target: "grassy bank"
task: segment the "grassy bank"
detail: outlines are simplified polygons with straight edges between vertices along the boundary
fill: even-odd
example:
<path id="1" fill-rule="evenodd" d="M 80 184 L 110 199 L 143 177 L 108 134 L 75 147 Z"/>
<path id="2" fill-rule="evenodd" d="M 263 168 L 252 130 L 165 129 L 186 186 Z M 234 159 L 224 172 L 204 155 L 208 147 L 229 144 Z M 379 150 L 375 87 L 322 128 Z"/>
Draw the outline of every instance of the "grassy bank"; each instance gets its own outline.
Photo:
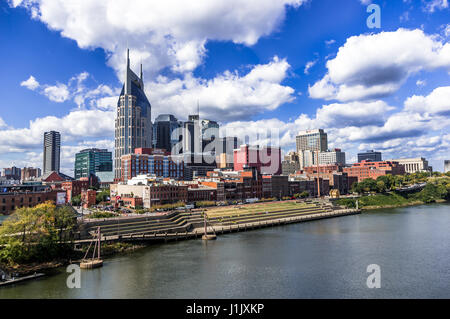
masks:
<path id="1" fill-rule="evenodd" d="M 356 208 L 356 200 L 358 200 L 358 207 L 365 210 L 383 208 L 391 208 L 425 204 L 439 202 L 444 202 L 448 201 L 448 193 L 441 190 L 443 189 L 429 183 L 422 191 L 412 194 L 403 194 L 395 192 L 362 196 L 357 199 L 341 199 L 337 201 L 337 204 L 350 208 Z"/>

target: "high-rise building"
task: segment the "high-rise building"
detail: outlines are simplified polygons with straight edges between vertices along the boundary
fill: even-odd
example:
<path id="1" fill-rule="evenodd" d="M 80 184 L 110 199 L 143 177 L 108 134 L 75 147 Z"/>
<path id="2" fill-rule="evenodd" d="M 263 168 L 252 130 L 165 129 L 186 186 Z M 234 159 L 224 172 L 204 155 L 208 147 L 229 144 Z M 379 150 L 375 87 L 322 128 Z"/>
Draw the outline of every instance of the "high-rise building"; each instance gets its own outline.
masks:
<path id="1" fill-rule="evenodd" d="M 306 150 L 323 152 L 327 151 L 328 147 L 327 133 L 325 133 L 323 129 L 318 129 L 312 130 L 301 131 L 296 138 L 297 152 L 298 153 L 301 151 Z"/>
<path id="2" fill-rule="evenodd" d="M 298 150 L 299 166 L 302 171 L 305 167 L 317 166 L 317 163 L 319 151 L 309 150 Z"/>
<path id="3" fill-rule="evenodd" d="M 219 138 L 219 124 L 215 121 L 204 119 L 200 121 L 200 124 L 203 149 L 204 147 L 205 149 L 206 145 L 210 144 Z"/>
<path id="4" fill-rule="evenodd" d="M 375 152 L 374 150 L 370 150 L 363 153 L 358 153 L 358 162 L 367 161 L 372 161 L 377 162 L 382 161 L 382 156 L 381 152 Z"/>
<path id="5" fill-rule="evenodd" d="M 91 175 L 95 175 L 99 172 L 111 172 L 113 169 L 112 152 L 110 152 L 106 149 L 99 149 L 93 148 L 91 149 L 86 149 L 81 151 L 75 155 L 75 170 L 74 168 L 75 179 L 79 179 L 83 177 L 90 177 Z"/>
<path id="6" fill-rule="evenodd" d="M 44 134 L 43 157 L 43 175 L 50 172 L 55 171 L 59 173 L 60 169 L 60 155 L 61 137 L 59 132 L 53 131 L 43 133 Z"/>
<path id="7" fill-rule="evenodd" d="M 188 121 L 184 122 L 184 126 L 183 135 L 182 152 L 185 154 L 193 154 L 197 153 L 197 154 L 202 152 L 201 131 L 200 121 L 198 115 L 189 115 Z"/>
<path id="8" fill-rule="evenodd" d="M 21 171 L 21 179 L 22 181 L 26 181 L 33 180 L 41 176 L 41 169 L 39 168 L 28 167 L 24 167 Z"/>
<path id="9" fill-rule="evenodd" d="M 3 176 L 7 178 L 5 179 L 9 179 L 20 180 L 21 178 L 21 169 L 14 166 L 12 167 L 3 169 Z"/>
<path id="10" fill-rule="evenodd" d="M 180 141 L 179 137 L 174 131 L 182 126 L 182 122 L 178 121 L 173 115 L 167 114 L 160 114 L 155 120 L 153 127 L 153 148 L 164 149 L 169 152 L 171 152 L 174 145 Z M 174 136 L 171 135 L 174 134 Z"/>
<path id="11" fill-rule="evenodd" d="M 446 173 L 450 172 L 450 160 L 445 160 L 444 163 L 444 173 Z"/>
<path id="12" fill-rule="evenodd" d="M 319 152 L 324 152 L 328 150 L 328 144 L 327 133 L 325 133 L 323 129 L 317 129 L 313 130 L 300 131 L 296 139 L 297 153 L 299 160 L 299 165 L 300 169 L 313 165 L 317 165 L 317 158 Z"/>
<path id="13" fill-rule="evenodd" d="M 325 152 L 320 152 L 319 155 L 319 165 L 328 165 L 332 164 L 345 165 L 346 163 L 345 152 L 343 152 L 339 149 L 336 148 L 332 150 Z"/>
<path id="14" fill-rule="evenodd" d="M 125 81 L 118 101 L 115 125 L 115 156 L 114 160 L 115 174 L 116 179 L 121 177 L 121 156 L 133 153 L 136 148 L 148 148 L 152 147 L 152 133 L 151 110 L 151 106 L 145 94 L 144 89 L 142 66 L 139 78 L 130 68 L 129 49 L 127 52 L 127 63 L 125 77 Z"/>

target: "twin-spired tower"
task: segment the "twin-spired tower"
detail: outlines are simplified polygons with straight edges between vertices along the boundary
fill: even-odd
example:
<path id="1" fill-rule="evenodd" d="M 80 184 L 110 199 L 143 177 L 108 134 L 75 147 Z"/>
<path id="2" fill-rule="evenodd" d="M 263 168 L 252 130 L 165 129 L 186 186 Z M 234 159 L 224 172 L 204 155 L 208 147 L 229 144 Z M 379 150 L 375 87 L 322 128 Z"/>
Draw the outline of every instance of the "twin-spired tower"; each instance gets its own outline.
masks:
<path id="1" fill-rule="evenodd" d="M 121 156 L 135 152 L 135 148 L 152 148 L 152 133 L 151 110 L 151 106 L 144 92 L 142 65 L 139 78 L 130 68 L 129 50 L 127 50 L 127 63 L 124 84 L 118 101 L 115 125 L 115 158 L 114 162 L 115 172 L 115 178 L 121 178 Z"/>

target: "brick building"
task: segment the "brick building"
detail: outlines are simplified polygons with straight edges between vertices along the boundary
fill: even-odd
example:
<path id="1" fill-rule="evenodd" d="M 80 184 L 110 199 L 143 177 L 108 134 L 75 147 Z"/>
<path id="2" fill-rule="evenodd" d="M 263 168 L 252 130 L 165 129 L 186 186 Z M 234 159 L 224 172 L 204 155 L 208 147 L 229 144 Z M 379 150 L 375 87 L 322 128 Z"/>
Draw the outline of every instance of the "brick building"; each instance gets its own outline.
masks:
<path id="1" fill-rule="evenodd" d="M 262 178 L 263 197 L 268 198 L 273 197 L 280 198 L 290 195 L 289 188 L 289 183 L 288 176 L 268 175 L 263 175 Z"/>
<path id="2" fill-rule="evenodd" d="M 300 194 L 306 191 L 310 194 L 310 196 L 316 197 L 318 193 L 318 189 L 317 184 L 318 178 L 313 178 L 311 179 L 295 179 L 289 181 L 289 195 L 292 196 L 296 194 Z M 329 184 L 329 180 L 321 178 L 319 178 L 321 196 L 325 196 L 329 195 L 330 188 Z"/>
<path id="3" fill-rule="evenodd" d="M 362 181 L 369 178 L 375 179 L 379 176 L 383 176 L 388 174 L 395 175 L 405 175 L 405 167 L 397 162 L 393 161 L 381 161 L 375 162 L 363 160 L 363 161 L 353 164 L 353 166 L 344 168 L 343 171 L 349 175 L 347 176 L 353 176 L 358 178 L 358 182 Z"/>
<path id="4" fill-rule="evenodd" d="M 184 177 L 184 162 L 181 157 L 175 156 L 171 156 L 170 153 L 164 150 L 147 148 L 137 148 L 133 154 L 128 154 L 121 157 L 121 180 L 125 182 L 139 175 L 146 174 L 152 174 L 158 177 L 170 178 L 182 180 Z"/>
<path id="5" fill-rule="evenodd" d="M 84 208 L 88 208 L 96 204 L 96 197 L 97 193 L 95 190 L 89 189 L 83 189 L 81 192 L 81 200 L 83 207 Z"/>
<path id="6" fill-rule="evenodd" d="M 73 197 L 80 195 L 82 191 L 87 189 L 90 187 L 90 183 L 88 178 L 83 178 L 79 180 L 68 181 L 64 182 L 61 183 L 61 189 L 66 191 L 66 201 L 70 203 Z"/>
<path id="7" fill-rule="evenodd" d="M 58 191 L 52 190 L 49 186 L 35 185 L 26 186 L 22 185 L 17 186 L 2 186 L 0 189 L 0 214 L 7 215 L 13 213 L 15 209 L 25 207 L 33 207 L 44 202 L 49 201 L 56 202 L 56 199 Z"/>

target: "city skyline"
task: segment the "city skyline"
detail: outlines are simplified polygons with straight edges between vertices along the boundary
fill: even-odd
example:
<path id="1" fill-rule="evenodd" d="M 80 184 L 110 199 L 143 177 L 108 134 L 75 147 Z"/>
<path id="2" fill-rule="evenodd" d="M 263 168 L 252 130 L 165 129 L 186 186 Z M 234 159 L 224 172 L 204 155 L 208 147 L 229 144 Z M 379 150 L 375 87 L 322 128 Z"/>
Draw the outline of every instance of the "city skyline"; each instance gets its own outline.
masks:
<path id="1" fill-rule="evenodd" d="M 435 170 L 443 171 L 444 161 L 450 152 L 450 112 L 449 45 L 448 5 L 438 1 L 410 1 L 394 4 L 382 4 L 382 29 L 371 30 L 365 25 L 367 1 L 344 1 L 347 10 L 332 11 L 337 3 L 312 1 L 267 2 L 267 9 L 257 13 L 250 12 L 243 3 L 227 10 L 238 10 L 245 17 L 255 13 L 255 22 L 237 21 L 235 31 L 229 31 L 230 22 L 220 17 L 220 8 L 213 6 L 190 21 L 169 22 L 161 26 L 150 24 L 116 26 L 120 32 L 115 35 L 89 24 L 95 37 L 56 19 L 58 13 L 78 19 L 90 17 L 87 8 L 75 14 L 62 4 L 59 9 L 37 1 L 11 1 L 1 4 L 2 28 L 13 28 L 18 31 L 5 36 L 6 51 L 21 51 L 17 57 L 5 56 L 5 71 L 14 68 L 13 76 L 2 82 L 4 101 L 15 106 L 2 110 L 0 117 L 1 167 L 42 167 L 42 133 L 53 130 L 61 132 L 61 172 L 73 175 L 75 153 L 87 148 L 114 149 L 114 114 L 123 81 L 126 46 L 130 47 L 131 69 L 138 70 L 141 61 L 144 67 L 146 93 L 152 105 L 152 121 L 160 114 L 172 114 L 180 120 L 186 120 L 189 114 L 195 114 L 200 103 L 201 118 L 219 121 L 222 127 L 239 135 L 272 128 L 280 129 L 280 144 L 285 154 L 295 149 L 295 137 L 300 130 L 323 128 L 328 134 L 329 148 L 340 148 L 347 153 L 347 162 L 356 162 L 357 153 L 372 149 L 383 152 L 383 158 L 405 158 L 426 157 Z M 143 34 L 167 32 L 174 41 L 158 40 L 153 47 L 136 34 L 136 26 Z M 196 27 L 210 15 L 207 21 L 220 21 L 225 27 L 203 33 Z M 391 57 L 400 44 L 408 58 L 398 58 L 391 63 L 380 57 Z M 42 43 L 25 44 L 25 35 L 31 31 Z M 324 32 L 310 31 L 316 24 L 311 20 L 319 15 Z M 364 54 L 362 61 L 349 61 L 349 57 Z M 375 55 L 371 54 L 370 47 L 381 42 Z M 294 47 L 289 42 L 294 36 L 299 38 Z M 52 48 L 34 56 L 43 46 Z M 112 23 L 106 19 L 102 28 L 107 28 Z M 162 12 L 168 9 L 156 6 L 155 11 Z M 37 45 L 38 49 L 27 49 L 27 45 Z M 305 23 L 311 26 L 306 30 L 301 28 Z M 348 25 L 344 26 L 341 19 L 347 19 Z M 270 21 L 269 26 L 260 21 Z"/>

